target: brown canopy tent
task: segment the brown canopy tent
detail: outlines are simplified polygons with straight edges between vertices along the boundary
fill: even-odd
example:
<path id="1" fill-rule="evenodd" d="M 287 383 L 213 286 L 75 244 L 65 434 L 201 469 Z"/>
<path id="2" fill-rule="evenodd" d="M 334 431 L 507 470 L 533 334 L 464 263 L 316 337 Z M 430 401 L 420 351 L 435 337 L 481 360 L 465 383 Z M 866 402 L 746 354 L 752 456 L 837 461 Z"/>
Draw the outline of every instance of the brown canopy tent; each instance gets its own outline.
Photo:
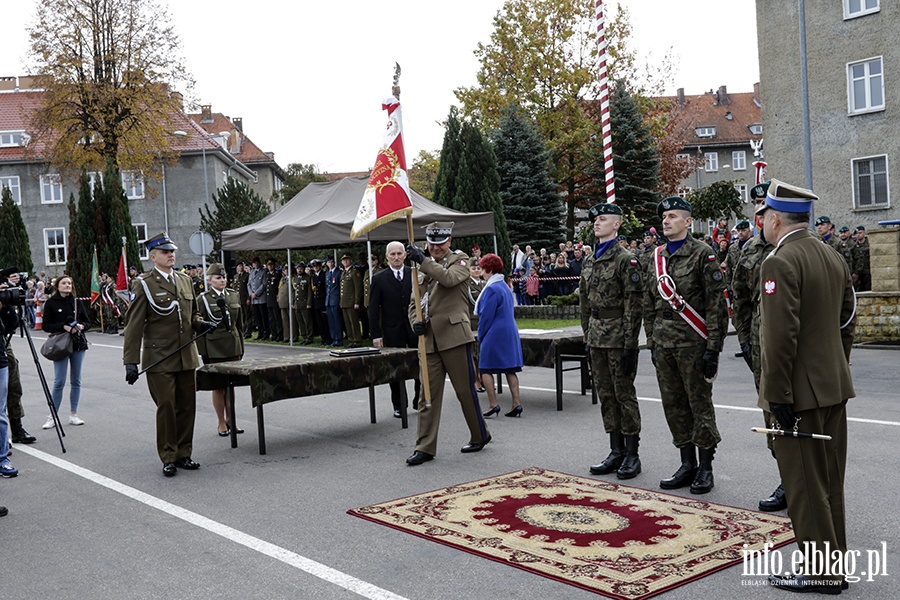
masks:
<path id="1" fill-rule="evenodd" d="M 222 233 L 222 246 L 224 250 L 252 249 L 256 250 L 340 246 L 351 243 L 349 235 L 368 181 L 368 177 L 348 177 L 337 181 L 324 183 L 311 183 L 279 209 L 258 222 Z M 481 235 L 495 236 L 493 212 L 463 213 L 447 208 L 430 201 L 412 190 L 414 235 L 419 239 L 424 239 L 423 227 L 434 221 L 454 221 L 454 237 Z M 376 228 L 358 241 L 408 241 L 406 218 L 401 218 Z"/>

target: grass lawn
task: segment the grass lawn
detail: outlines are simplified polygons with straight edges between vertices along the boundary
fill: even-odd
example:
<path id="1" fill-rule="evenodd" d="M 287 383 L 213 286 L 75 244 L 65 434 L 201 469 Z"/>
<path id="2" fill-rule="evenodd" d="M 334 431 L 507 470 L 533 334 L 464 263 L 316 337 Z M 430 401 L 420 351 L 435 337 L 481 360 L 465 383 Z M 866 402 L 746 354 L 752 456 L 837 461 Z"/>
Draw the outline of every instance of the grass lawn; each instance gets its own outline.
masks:
<path id="1" fill-rule="evenodd" d="M 579 319 L 531 319 L 524 318 L 515 320 L 519 329 L 559 329 L 565 327 L 576 326 L 580 326 L 581 323 Z"/>

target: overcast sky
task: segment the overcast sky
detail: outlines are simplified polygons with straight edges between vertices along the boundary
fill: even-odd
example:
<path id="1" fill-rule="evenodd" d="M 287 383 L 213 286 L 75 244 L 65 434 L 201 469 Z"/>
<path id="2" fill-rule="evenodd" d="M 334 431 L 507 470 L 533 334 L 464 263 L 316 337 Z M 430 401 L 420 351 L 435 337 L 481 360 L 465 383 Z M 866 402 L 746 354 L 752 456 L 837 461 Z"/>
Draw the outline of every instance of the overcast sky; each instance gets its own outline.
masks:
<path id="1" fill-rule="evenodd" d="M 440 150 L 444 130 L 439 124 L 455 101 L 454 88 L 474 85 L 479 65 L 473 54 L 478 42 L 488 43 L 493 27 L 492 20 L 504 0 L 461 0 L 451 3 L 417 0 L 327 2 L 268 0 L 157 0 L 169 6 L 172 20 L 181 38 L 186 62 L 196 81 L 196 99 L 231 117 L 243 117 L 244 131 L 263 151 L 272 151 L 282 168 L 291 163 L 315 164 L 323 172 L 365 171 L 374 163 L 386 119 L 380 102 L 389 95 L 394 62 L 399 62 L 407 155 L 410 163 L 420 150 Z M 670 47 L 675 51 L 677 73 L 668 95 L 681 86 L 690 95 L 727 85 L 730 92 L 748 92 L 759 78 L 754 0 L 618 0 L 630 9 L 634 36 L 631 44 L 643 58 L 658 62 Z M 32 21 L 37 0 L 3 0 L 4 35 L 0 39 L 0 76 L 22 75 L 28 40 L 25 29 Z"/>

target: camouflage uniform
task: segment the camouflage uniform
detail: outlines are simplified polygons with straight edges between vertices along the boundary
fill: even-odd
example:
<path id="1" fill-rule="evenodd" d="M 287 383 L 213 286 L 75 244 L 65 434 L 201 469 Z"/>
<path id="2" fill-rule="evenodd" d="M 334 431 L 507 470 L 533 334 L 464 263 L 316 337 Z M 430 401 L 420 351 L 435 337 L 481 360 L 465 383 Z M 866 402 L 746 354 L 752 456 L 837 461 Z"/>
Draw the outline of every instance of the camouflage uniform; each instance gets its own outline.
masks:
<path id="1" fill-rule="evenodd" d="M 658 293 L 654 261 L 651 262 L 646 278 L 644 301 L 644 321 L 649 347 L 655 352 L 657 376 L 665 414 L 676 447 L 683 448 L 692 444 L 702 449 L 714 448 L 721 439 L 717 429 L 712 399 L 712 383 L 705 380 L 703 373 L 703 355 L 708 350 L 718 353 L 722 350 L 727 329 L 727 312 L 724 296 L 725 282 L 720 266 L 710 247 L 688 235 L 683 245 L 671 256 L 666 246 L 661 249 L 662 255 L 668 259 L 668 272 L 684 301 L 692 306 L 705 320 L 709 338 L 704 341 L 670 306 Z"/>
<path id="2" fill-rule="evenodd" d="M 857 241 L 852 251 L 853 267 L 851 272 L 856 275 L 858 278 L 854 285 L 857 292 L 871 291 L 870 259 L 869 241 L 867 237 L 862 243 Z"/>
<path id="3" fill-rule="evenodd" d="M 604 428 L 607 433 L 619 432 L 625 435 L 637 435 L 641 429 L 640 413 L 634 385 L 636 369 L 627 374 L 622 371 L 622 350 L 627 349 L 637 351 L 639 330 L 642 316 L 642 287 L 639 263 L 634 254 L 614 243 L 600 258 L 585 255 L 579 288 L 582 326 L 585 342 L 589 346 L 594 383 L 600 401 Z"/>
<path id="4" fill-rule="evenodd" d="M 845 261 L 851 273 L 853 272 L 853 250 L 856 245 L 856 240 L 850 237 L 849 239 L 841 241 L 838 249 Z"/>

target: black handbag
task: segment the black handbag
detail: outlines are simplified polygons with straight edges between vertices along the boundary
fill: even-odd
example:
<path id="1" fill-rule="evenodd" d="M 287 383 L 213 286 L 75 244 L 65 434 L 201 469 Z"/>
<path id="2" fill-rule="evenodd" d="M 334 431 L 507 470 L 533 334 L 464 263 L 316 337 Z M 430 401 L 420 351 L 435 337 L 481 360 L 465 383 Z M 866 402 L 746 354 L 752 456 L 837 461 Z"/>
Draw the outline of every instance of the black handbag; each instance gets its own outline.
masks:
<path id="1" fill-rule="evenodd" d="M 41 347 L 41 354 L 46 358 L 52 361 L 60 360 L 68 357 L 72 354 L 74 349 L 73 340 L 73 336 L 67 332 L 52 333 Z"/>

